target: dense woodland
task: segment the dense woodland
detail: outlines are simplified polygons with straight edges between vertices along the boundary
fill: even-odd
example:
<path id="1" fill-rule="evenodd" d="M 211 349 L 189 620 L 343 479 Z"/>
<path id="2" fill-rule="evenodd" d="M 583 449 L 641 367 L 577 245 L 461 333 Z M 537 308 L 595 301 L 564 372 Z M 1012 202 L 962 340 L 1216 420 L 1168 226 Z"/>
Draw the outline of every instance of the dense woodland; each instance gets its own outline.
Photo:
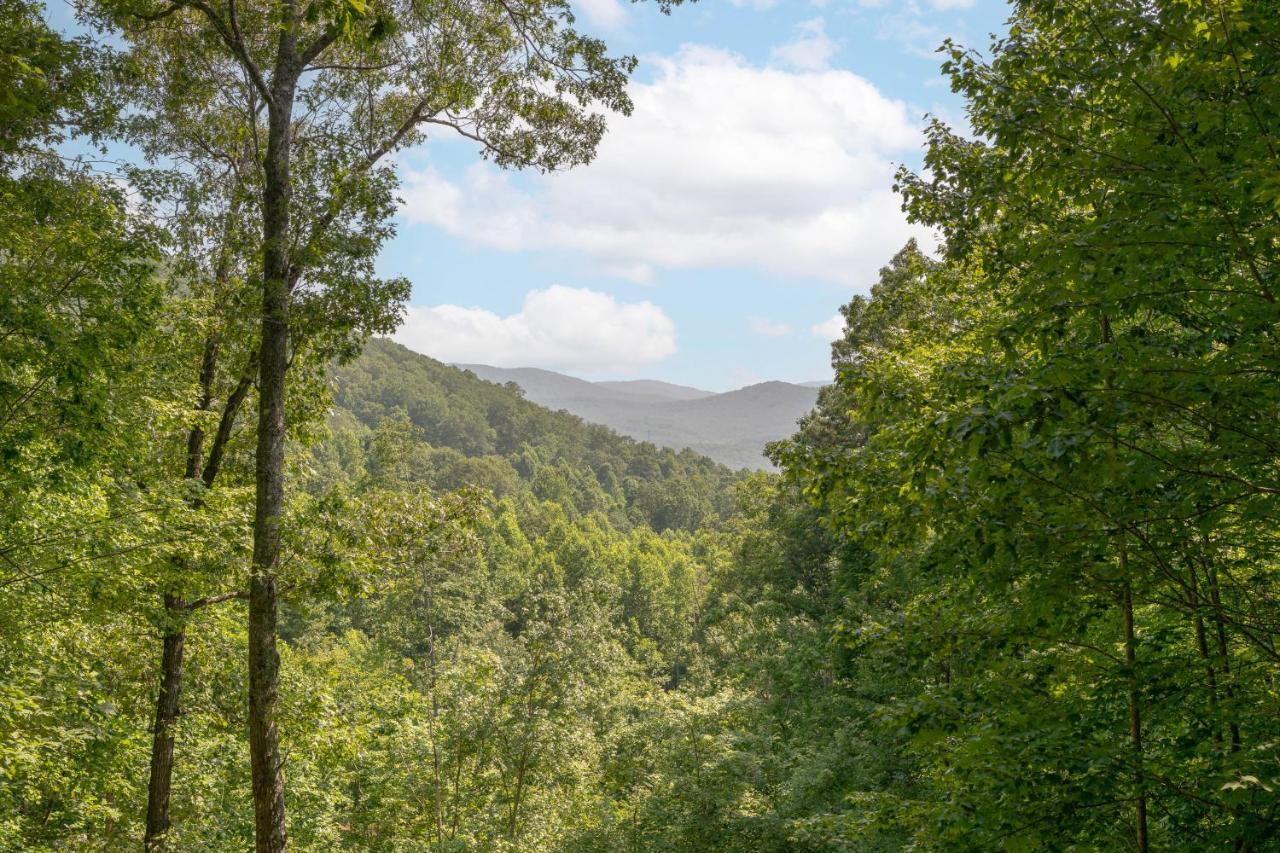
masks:
<path id="1" fill-rule="evenodd" d="M 632 441 L 375 337 L 393 330 L 409 284 L 376 277 L 372 261 L 390 232 L 397 182 L 385 156 L 435 130 L 465 133 L 503 166 L 552 170 L 588 161 L 605 127 L 598 110 L 626 111 L 631 60 L 576 32 L 562 2 L 102 0 L 82 4 L 86 36 L 59 34 L 27 0 L 1 0 L 0 18 L 0 847 L 7 850 L 733 850 L 1263 850 L 1280 848 L 1280 136 L 1280 20 L 1272 3 L 1237 0 L 1022 0 L 982 54 L 948 44 L 943 71 L 968 103 L 969 135 L 936 121 L 926 135 L 926 170 L 897 179 L 910 217 L 943 235 L 938 253 L 888 246 L 879 282 L 844 307 L 845 333 L 833 346 L 834 380 L 793 437 L 768 448 L 781 473 L 733 472 L 696 455 Z M 111 171 L 68 147 L 119 143 L 138 153 Z"/>

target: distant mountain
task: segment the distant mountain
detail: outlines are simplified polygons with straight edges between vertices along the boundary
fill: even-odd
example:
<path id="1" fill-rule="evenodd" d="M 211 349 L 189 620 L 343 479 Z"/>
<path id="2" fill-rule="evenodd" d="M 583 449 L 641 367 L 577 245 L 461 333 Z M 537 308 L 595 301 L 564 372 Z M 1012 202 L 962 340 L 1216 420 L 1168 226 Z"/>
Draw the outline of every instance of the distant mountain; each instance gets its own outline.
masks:
<path id="1" fill-rule="evenodd" d="M 798 419 L 810 411 L 817 399 L 817 385 L 800 385 L 782 382 L 766 382 L 722 394 L 651 380 L 619 382 L 589 382 L 550 371 L 531 368 L 503 368 L 474 364 L 455 365 L 485 380 L 501 384 L 515 382 L 530 401 L 554 410 L 564 410 L 591 422 L 606 425 L 627 436 L 676 449 L 688 448 L 733 468 L 768 469 L 770 464 L 763 454 L 765 444 L 792 435 Z"/>
<path id="2" fill-rule="evenodd" d="M 535 368 L 502 368 L 479 364 L 453 364 L 457 368 L 473 372 L 480 378 L 501 384 L 513 381 L 520 386 L 528 399 L 543 406 L 575 412 L 572 403 L 577 404 L 587 401 L 671 402 L 698 399 L 714 396 L 714 392 L 653 380 L 642 380 L 591 382 L 551 371 Z"/>
<path id="3" fill-rule="evenodd" d="M 628 381 L 606 381 L 591 383 L 599 388 L 607 388 L 638 397 L 648 397 L 668 401 L 700 399 L 713 396 L 715 392 L 654 380 L 632 380 Z"/>

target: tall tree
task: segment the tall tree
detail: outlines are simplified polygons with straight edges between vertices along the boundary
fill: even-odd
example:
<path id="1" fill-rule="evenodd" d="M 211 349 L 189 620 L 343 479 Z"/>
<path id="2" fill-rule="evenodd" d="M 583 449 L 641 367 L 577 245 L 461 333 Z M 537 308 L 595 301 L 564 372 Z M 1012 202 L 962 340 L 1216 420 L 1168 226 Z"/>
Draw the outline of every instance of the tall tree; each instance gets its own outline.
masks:
<path id="1" fill-rule="evenodd" d="M 255 243 L 246 232 L 253 200 L 248 147 L 242 146 L 242 155 L 227 162 L 192 159 L 183 173 L 156 173 L 131 169 L 132 183 L 158 204 L 152 214 L 168 226 L 170 241 L 166 267 L 170 308 L 181 320 L 171 330 L 172 357 L 189 371 L 189 378 L 176 374 L 176 383 L 194 387 L 182 454 L 176 461 L 188 491 L 187 502 L 192 512 L 207 510 L 206 492 L 219 480 L 236 434 L 239 417 L 253 390 L 256 355 L 251 332 L 255 301 L 246 276 Z M 162 646 L 152 739 L 144 849 L 161 850 L 169 827 L 176 730 L 179 714 L 188 617 L 197 609 L 242 597 L 235 578 L 225 570 L 216 578 L 193 568 L 203 555 L 186 543 L 174 550 L 170 575 L 161 578 L 164 614 L 161 624 Z M 134 119 L 130 134 L 149 151 L 158 147 L 144 120 Z M 229 584 L 227 588 L 206 588 L 217 583 Z"/>
<path id="2" fill-rule="evenodd" d="M 69 39 L 48 27 L 39 4 L 8 0 L 0 5 L 0 76 L 6 83 L 0 104 L 0 396 L 0 586 L 6 597 L 0 631 L 7 649 L 23 646 L 41 626 L 21 612 L 43 613 L 45 602 L 57 604 L 68 621 L 89 625 L 136 590 L 137 573 L 119 569 L 122 554 L 146 548 L 128 541 L 165 502 L 139 496 L 135 482 L 147 470 L 150 431 L 164 422 L 165 397 L 152 382 L 163 290 L 160 229 L 131 209 L 124 189 L 83 160 L 65 156 L 55 147 L 75 135 L 83 144 L 98 141 L 114 124 L 117 109 L 106 84 L 111 56 L 85 38 Z M 53 782 L 39 794 L 9 799 L 19 826 L 27 809 L 46 798 L 45 822 L 65 789 Z M 4 677 L 15 685 L 0 713 L 8 722 L 20 719 L 25 698 L 9 656 Z M 24 762 L 17 762 L 5 784 L 23 786 Z M 113 593 L 102 595 L 101 574 L 114 574 Z"/>
<path id="3" fill-rule="evenodd" d="M 225 469 L 240 414 L 256 385 L 258 356 L 255 323 L 261 301 L 252 284 L 260 206 L 261 175 L 239 113 L 229 113 L 217 86 L 191 77 L 185 66 L 162 51 L 134 53 L 134 68 L 119 79 L 134 103 L 153 108 L 128 117 L 123 130 L 154 161 L 181 164 L 165 169 L 130 168 L 130 180 L 152 204 L 152 216 L 166 224 L 171 235 L 167 263 L 171 307 L 183 321 L 173 330 L 175 354 L 191 373 L 178 383 L 195 385 L 180 465 L 189 490 L 188 507 L 212 523 L 208 493 Z M 296 413 L 309 419 L 325 396 L 318 380 L 331 359 L 351 356 L 371 331 L 386 330 L 408 285 L 401 280 L 378 281 L 368 268 L 385 232 L 346 233 L 345 257 L 316 273 L 322 288 L 299 299 L 293 331 L 296 384 L 305 389 L 290 402 Z M 201 560 L 198 548 L 179 549 L 164 585 L 163 649 L 156 705 L 144 846 L 162 850 L 170 824 L 169 811 L 187 621 L 199 608 L 247 597 L 242 578 L 194 569 Z M 370 295 L 355 305 L 335 307 L 336 285 L 350 297 L 353 291 Z M 348 217 L 335 218 L 334 232 L 349 232 Z M 374 197 L 384 205 L 388 198 L 375 187 Z"/>
<path id="4" fill-rule="evenodd" d="M 100 20 L 120 27 L 131 45 L 165 63 L 181 63 L 186 73 L 171 77 L 225 92 L 254 151 L 261 178 L 260 342 L 258 348 L 258 417 L 253 571 L 249 590 L 249 718 L 258 850 L 279 851 L 285 847 L 284 784 L 277 719 L 279 667 L 276 639 L 284 481 L 287 376 L 298 342 L 292 337 L 309 295 L 328 312 L 372 310 L 399 295 L 354 286 L 342 237 L 378 243 L 390 208 L 388 154 L 422 138 L 426 126 L 444 126 L 478 142 L 485 154 L 502 166 L 556 169 L 589 161 L 605 127 L 599 108 L 623 112 L 631 108 L 624 87 L 634 59 L 609 57 L 602 42 L 576 33 L 567 0 L 475 0 L 471 2 L 278 2 L 248 7 L 231 0 L 225 8 L 199 0 L 101 0 L 90 5 Z M 345 219 L 358 225 L 347 235 L 334 225 Z M 658 0 L 665 10 L 679 0 Z M 310 180 L 298 180 L 300 164 Z"/>

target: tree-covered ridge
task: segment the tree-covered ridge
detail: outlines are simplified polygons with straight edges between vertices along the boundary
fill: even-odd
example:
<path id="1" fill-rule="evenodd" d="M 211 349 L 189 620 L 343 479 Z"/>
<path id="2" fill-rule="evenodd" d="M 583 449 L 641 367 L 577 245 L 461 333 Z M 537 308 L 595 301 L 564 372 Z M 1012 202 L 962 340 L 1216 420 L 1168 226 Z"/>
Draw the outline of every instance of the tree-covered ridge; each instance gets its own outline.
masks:
<path id="1" fill-rule="evenodd" d="M 501 496 L 512 492 L 522 480 L 542 500 L 551 500 L 576 513 L 602 512 L 616 525 L 646 524 L 659 531 L 671 528 L 689 530 L 716 525 L 731 510 L 730 485 L 742 476 L 691 451 L 676 451 L 633 440 L 564 412 L 553 412 L 523 399 L 518 388 L 493 384 L 383 339 L 373 339 L 357 361 L 337 369 L 333 380 L 338 440 L 365 440 L 379 446 L 408 441 L 416 446 L 411 459 L 398 463 L 412 467 L 414 478 L 444 490 L 470 485 L 486 488 Z"/>

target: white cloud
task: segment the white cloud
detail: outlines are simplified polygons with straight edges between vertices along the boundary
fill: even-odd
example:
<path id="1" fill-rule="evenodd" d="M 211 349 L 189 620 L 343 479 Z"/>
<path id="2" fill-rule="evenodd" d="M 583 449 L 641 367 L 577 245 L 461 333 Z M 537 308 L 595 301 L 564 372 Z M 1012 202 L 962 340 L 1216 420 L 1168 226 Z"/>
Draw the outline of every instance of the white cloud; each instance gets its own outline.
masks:
<path id="1" fill-rule="evenodd" d="M 797 24 L 795 37 L 791 40 L 775 47 L 771 53 L 771 60 L 775 63 L 797 69 L 813 71 L 825 69 L 838 49 L 838 44 L 826 34 L 825 21 L 822 17 L 818 17 Z"/>
<path id="2" fill-rule="evenodd" d="M 621 304 L 607 293 L 555 285 L 527 293 L 519 313 L 504 317 L 485 309 L 446 305 L 408 308 L 403 324 L 394 336 L 402 345 L 447 362 L 482 363 L 498 366 L 534 366 L 594 373 L 622 371 L 664 359 L 677 351 L 674 324 L 661 308 L 648 301 Z"/>
<path id="3" fill-rule="evenodd" d="M 821 338 L 827 341 L 834 341 L 842 336 L 844 329 L 844 319 L 839 313 L 822 322 L 811 326 L 811 332 L 813 336 Z"/>
<path id="4" fill-rule="evenodd" d="M 757 335 L 768 337 L 781 337 L 789 335 L 793 330 L 789 324 L 773 322 L 765 318 L 756 317 L 752 317 L 747 321 L 751 332 Z"/>
<path id="5" fill-rule="evenodd" d="M 968 9 L 974 6 L 975 0 L 929 0 L 929 4 L 936 9 L 945 11 L 947 10 Z"/>
<path id="6" fill-rule="evenodd" d="M 636 112 L 629 118 L 615 117 L 594 164 L 569 172 L 516 183 L 488 164 L 477 164 L 452 181 L 429 166 L 405 169 L 404 215 L 410 222 L 429 223 L 473 244 L 505 250 L 554 250 L 578 253 L 595 270 L 643 281 L 659 268 L 745 268 L 788 276 L 814 277 L 855 286 L 869 283 L 885 260 L 913 235 L 932 245 L 926 233 L 907 224 L 891 187 L 894 163 L 911 155 L 922 145 L 918 125 L 904 103 L 885 97 L 867 80 L 845 70 L 799 71 L 754 66 L 730 52 L 688 45 L 672 57 L 658 60 L 654 80 L 630 86 Z"/>
<path id="7" fill-rule="evenodd" d="M 574 0 L 575 11 L 581 13 L 591 25 L 607 31 L 615 31 L 621 28 L 627 21 L 627 8 L 618 0 Z"/>

